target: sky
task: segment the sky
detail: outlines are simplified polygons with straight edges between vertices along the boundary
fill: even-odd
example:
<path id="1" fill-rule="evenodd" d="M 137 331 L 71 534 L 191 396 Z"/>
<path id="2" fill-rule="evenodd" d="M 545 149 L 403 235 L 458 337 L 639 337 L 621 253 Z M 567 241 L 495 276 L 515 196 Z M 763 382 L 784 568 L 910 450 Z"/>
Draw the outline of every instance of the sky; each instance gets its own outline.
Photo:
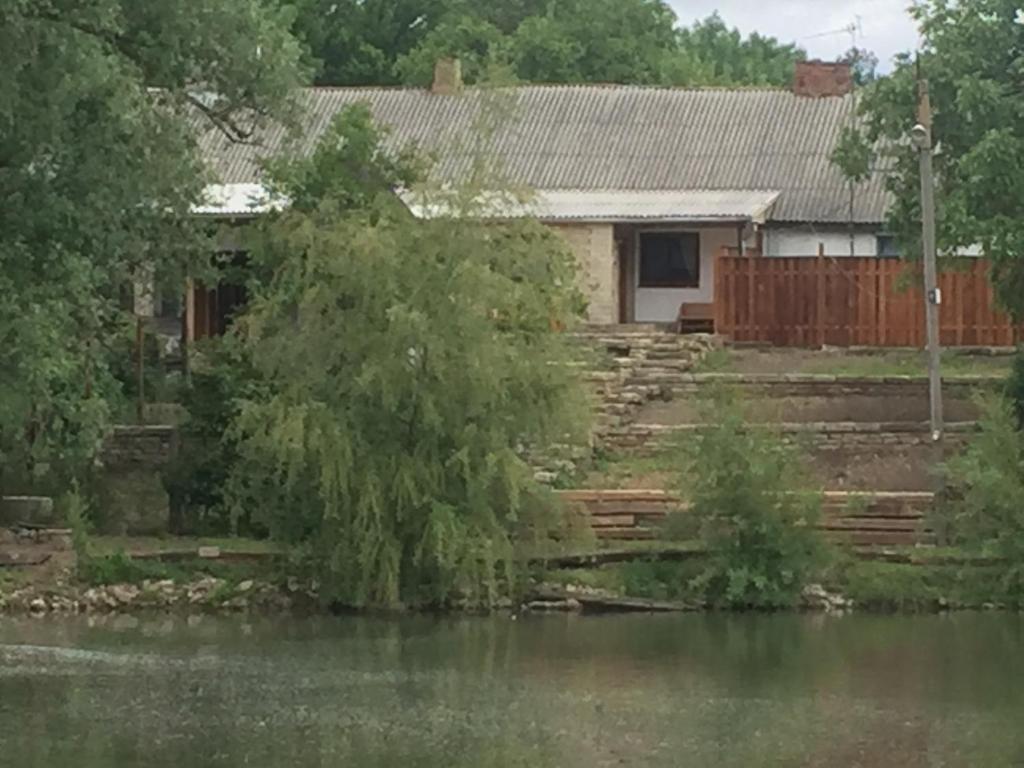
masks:
<path id="1" fill-rule="evenodd" d="M 860 29 L 857 36 L 857 47 L 868 48 L 877 54 L 883 71 L 890 69 L 889 63 L 895 54 L 915 47 L 918 39 L 915 25 L 906 12 L 910 0 L 669 0 L 684 26 L 706 17 L 717 10 L 729 26 L 738 28 L 745 34 L 755 31 L 775 37 L 784 42 L 794 42 L 807 51 L 811 58 L 836 59 L 851 46 L 851 35 L 846 32 L 833 33 L 859 21 Z"/>

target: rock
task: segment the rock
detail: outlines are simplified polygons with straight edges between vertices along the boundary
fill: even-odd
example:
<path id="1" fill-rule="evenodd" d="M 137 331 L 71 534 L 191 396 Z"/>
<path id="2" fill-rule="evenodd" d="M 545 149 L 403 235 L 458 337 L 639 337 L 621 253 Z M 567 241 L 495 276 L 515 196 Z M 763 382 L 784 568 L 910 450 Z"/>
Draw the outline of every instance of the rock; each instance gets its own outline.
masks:
<path id="1" fill-rule="evenodd" d="M 219 547 L 211 546 L 203 546 L 198 548 L 198 557 L 205 559 L 218 559 L 221 555 L 221 551 Z"/>
<path id="2" fill-rule="evenodd" d="M 831 593 L 819 584 L 809 584 L 802 590 L 802 598 L 805 606 L 812 609 L 830 611 L 844 611 L 853 607 L 853 602 L 840 595 Z"/>
<path id="3" fill-rule="evenodd" d="M 138 587 L 133 585 L 121 584 L 108 587 L 107 592 L 108 596 L 117 604 L 126 606 L 132 604 L 138 597 L 140 592 Z"/>
<path id="4" fill-rule="evenodd" d="M 251 591 L 254 586 L 254 581 L 250 580 L 246 580 L 238 584 L 237 591 L 241 593 L 245 593 Z"/>
<path id="5" fill-rule="evenodd" d="M 30 610 L 35 613 L 46 612 L 49 607 L 46 601 L 41 597 L 36 597 L 29 603 Z"/>
<path id="6" fill-rule="evenodd" d="M 535 600 L 527 603 L 526 608 L 531 611 L 544 612 L 575 612 L 581 610 L 581 605 L 579 601 L 573 598 L 568 598 L 563 600 Z"/>

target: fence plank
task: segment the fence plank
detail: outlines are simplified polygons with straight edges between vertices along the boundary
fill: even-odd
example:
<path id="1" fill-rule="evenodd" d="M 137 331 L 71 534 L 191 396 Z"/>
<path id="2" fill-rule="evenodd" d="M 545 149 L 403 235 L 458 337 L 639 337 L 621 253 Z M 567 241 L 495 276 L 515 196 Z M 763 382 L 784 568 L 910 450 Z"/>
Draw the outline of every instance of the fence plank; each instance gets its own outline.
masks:
<path id="1" fill-rule="evenodd" d="M 919 269 L 898 260 L 869 257 L 828 258 L 820 251 L 817 256 L 780 258 L 751 255 L 740 256 L 726 249 L 716 263 L 715 295 L 717 332 L 735 341 L 770 343 L 780 346 L 862 345 L 867 346 L 923 346 L 925 338 L 924 300 Z M 951 345 L 1008 346 L 1020 337 L 1022 329 L 998 309 L 988 275 L 988 262 L 978 259 L 969 268 L 945 272 L 940 276 L 944 302 L 940 318 L 942 340 Z"/>

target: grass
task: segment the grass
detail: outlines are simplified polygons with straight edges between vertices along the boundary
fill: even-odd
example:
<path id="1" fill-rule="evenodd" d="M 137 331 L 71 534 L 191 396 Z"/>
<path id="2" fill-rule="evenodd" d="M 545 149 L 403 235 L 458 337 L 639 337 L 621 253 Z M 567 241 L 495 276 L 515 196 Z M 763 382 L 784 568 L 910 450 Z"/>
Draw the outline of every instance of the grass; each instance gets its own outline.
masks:
<path id="1" fill-rule="evenodd" d="M 795 350 L 747 350 L 723 348 L 709 353 L 696 370 L 701 373 L 771 373 L 818 374 L 856 377 L 927 376 L 927 361 L 922 351 L 898 349 L 859 353 L 839 350 L 825 351 Z M 991 356 L 971 354 L 948 349 L 942 356 L 943 375 L 948 376 L 975 376 L 1000 377 L 1008 375 L 1013 359 L 1007 355 Z"/>
<path id="2" fill-rule="evenodd" d="M 913 563 L 893 563 L 861 559 L 844 550 L 816 579 L 830 590 L 852 600 L 858 609 L 875 612 L 930 612 L 946 609 L 978 609 L 991 606 L 1020 607 L 1020 602 L 1015 596 L 1007 594 L 1002 584 L 1000 567 L 987 564 L 970 564 L 970 558 L 962 551 L 950 548 L 923 549 L 913 548 L 905 551 L 914 559 Z M 702 595 L 692 581 L 704 568 L 704 559 L 694 545 L 681 544 L 679 549 L 693 553 L 693 557 L 682 560 L 660 561 L 639 557 L 634 561 L 589 568 L 550 570 L 541 575 L 546 583 L 600 590 L 624 597 L 660 600 L 700 600 Z M 642 542 L 636 548 L 639 553 L 667 547 L 665 542 Z"/>
<path id="3" fill-rule="evenodd" d="M 644 456 L 633 455 L 627 452 L 619 452 L 609 453 L 596 460 L 580 486 L 585 488 L 618 490 L 628 487 L 661 487 L 665 484 L 666 476 L 677 469 L 673 464 L 673 451 L 671 447 L 657 447 L 654 453 Z"/>
<path id="4" fill-rule="evenodd" d="M 197 558 L 172 562 L 134 558 L 120 550 L 115 552 L 102 554 L 94 552 L 85 560 L 80 560 L 76 572 L 76 579 L 89 586 L 101 586 L 113 584 L 139 584 L 145 581 L 171 580 L 180 584 L 209 576 L 225 580 L 231 586 L 248 579 L 276 580 L 279 568 L 277 563 L 247 562 L 227 562 Z"/>
<path id="5" fill-rule="evenodd" d="M 90 543 L 97 555 L 112 554 L 122 551 L 132 554 L 152 554 L 174 552 L 198 551 L 199 547 L 218 547 L 222 552 L 248 554 L 276 553 L 281 551 L 280 546 L 273 542 L 265 540 L 219 537 L 148 537 L 104 536 L 96 535 L 90 537 Z"/>
<path id="6" fill-rule="evenodd" d="M 825 579 L 829 586 L 851 599 L 860 607 L 871 610 L 909 612 L 934 610 L 945 607 L 962 608 L 979 608 L 989 604 L 1014 604 L 1013 598 L 1005 594 L 1001 582 L 1001 570 L 998 566 L 929 564 L 926 560 L 917 564 L 890 563 L 848 559 Z"/>

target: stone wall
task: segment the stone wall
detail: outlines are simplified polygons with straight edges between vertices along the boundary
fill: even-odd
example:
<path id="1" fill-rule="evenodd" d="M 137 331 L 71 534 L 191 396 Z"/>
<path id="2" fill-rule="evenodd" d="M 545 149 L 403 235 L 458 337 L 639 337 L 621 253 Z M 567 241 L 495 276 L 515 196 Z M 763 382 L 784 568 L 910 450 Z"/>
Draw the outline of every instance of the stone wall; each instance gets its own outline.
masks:
<path id="1" fill-rule="evenodd" d="M 574 224 L 570 225 L 551 225 L 566 241 L 576 257 L 580 270 L 581 287 L 588 301 L 588 320 L 595 323 L 616 323 L 619 319 L 618 257 L 614 237 L 614 227 L 610 224 Z"/>
<path id="2" fill-rule="evenodd" d="M 846 451 L 853 452 L 896 450 L 902 448 L 932 445 L 929 426 L 925 424 L 898 422 L 889 423 L 811 422 L 795 424 L 762 425 L 775 430 L 787 441 L 815 451 Z M 694 434 L 705 427 L 697 424 L 669 425 L 630 423 L 608 431 L 606 441 L 612 447 L 636 453 L 650 455 L 659 446 L 673 439 L 686 439 L 687 434 Z M 945 441 L 948 448 L 962 448 L 977 428 L 974 423 L 947 425 Z"/>
<path id="3" fill-rule="evenodd" d="M 179 447 L 178 430 L 169 426 L 117 426 L 108 438 L 101 457 L 103 468 L 98 485 L 99 506 L 97 517 L 102 532 L 126 535 L 148 535 L 167 533 L 171 505 L 162 480 L 161 471 L 176 457 Z"/>
<path id="4" fill-rule="evenodd" d="M 116 426 L 104 445 L 102 460 L 105 467 L 112 468 L 120 468 L 141 466 L 159 468 L 169 463 L 178 452 L 178 433 L 176 427 L 159 425 L 147 425 L 145 426 Z"/>
<path id="5" fill-rule="evenodd" d="M 607 436 L 632 425 L 643 406 L 659 398 L 669 398 L 680 374 L 693 369 L 718 342 L 714 337 L 705 335 L 681 335 L 650 325 L 589 325 L 575 334 L 584 379 L 592 401 L 594 424 L 589 446 L 557 445 L 531 452 L 529 459 L 541 482 L 553 484 L 560 478 L 574 475 L 580 466 L 592 459 L 592 449 L 608 447 Z"/>
<path id="6" fill-rule="evenodd" d="M 823 397 L 868 396 L 877 397 L 928 396 L 928 377 L 910 376 L 866 377 L 817 374 L 750 374 L 708 373 L 704 374 L 682 374 L 677 379 L 672 393 L 679 395 L 695 395 L 710 385 L 735 387 L 743 390 L 745 394 L 775 397 Z M 960 376 L 943 378 L 943 393 L 948 397 L 969 399 L 979 391 L 996 389 L 1002 381 L 989 376 Z"/>
<path id="7" fill-rule="evenodd" d="M 653 400 L 670 398 L 682 379 L 719 343 L 715 337 L 701 334 L 679 335 L 652 326 L 630 325 L 626 326 L 590 326 L 577 334 L 577 339 L 590 355 L 584 377 L 591 389 L 596 417 L 595 431 L 599 442 L 632 424 L 641 408 Z"/>

